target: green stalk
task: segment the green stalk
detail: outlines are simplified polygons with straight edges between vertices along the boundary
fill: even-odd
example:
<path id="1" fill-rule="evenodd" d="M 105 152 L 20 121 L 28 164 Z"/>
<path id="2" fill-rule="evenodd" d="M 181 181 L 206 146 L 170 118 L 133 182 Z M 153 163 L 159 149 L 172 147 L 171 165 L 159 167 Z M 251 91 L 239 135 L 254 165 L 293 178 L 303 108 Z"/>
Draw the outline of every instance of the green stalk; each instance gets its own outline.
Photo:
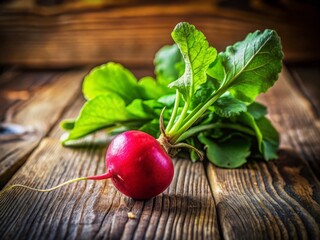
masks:
<path id="1" fill-rule="evenodd" d="M 221 128 L 227 128 L 237 130 L 240 132 L 247 133 L 249 135 L 256 136 L 256 133 L 251 129 L 247 127 L 239 125 L 240 124 L 226 123 L 221 123 Z"/>
<path id="2" fill-rule="evenodd" d="M 193 109 L 191 113 L 187 116 L 186 117 L 184 120 L 183 124 L 184 124 L 190 120 L 194 114 L 200 110 L 203 106 L 204 105 L 198 105 L 197 107 Z"/>
<path id="3" fill-rule="evenodd" d="M 249 135 L 255 136 L 255 132 L 251 129 L 247 127 L 239 125 L 240 124 L 227 123 L 215 122 L 217 123 L 202 125 L 196 126 L 183 133 L 176 141 L 176 142 L 180 142 L 196 134 L 205 130 L 208 130 L 220 127 L 221 128 L 233 129 L 238 131 L 241 132 L 245 133 Z"/>
<path id="4" fill-rule="evenodd" d="M 172 142 L 173 143 L 175 143 L 183 133 L 187 131 L 197 120 L 197 119 L 201 117 L 206 110 L 220 97 L 227 89 L 226 85 L 214 93 L 210 100 L 208 101 L 198 109 L 198 107 L 193 110 L 186 119 L 180 118 L 182 126 L 178 126 L 177 128 L 171 130 L 168 134 L 169 135 Z"/>
<path id="5" fill-rule="evenodd" d="M 168 132 L 172 127 L 174 123 L 177 113 L 179 106 L 180 98 L 180 94 L 178 90 L 176 90 L 176 95 L 173 111 L 171 117 L 170 115 L 170 119 L 166 128 L 166 132 Z"/>
<path id="6" fill-rule="evenodd" d="M 180 142 L 196 134 L 205 130 L 209 130 L 219 126 L 219 123 L 212 123 L 214 124 L 209 124 L 197 126 L 194 127 L 189 129 L 189 130 L 180 135 L 180 136 L 176 141 L 176 142 Z"/>
<path id="7" fill-rule="evenodd" d="M 216 95 L 218 95 L 219 98 L 228 88 L 228 86 L 225 86 L 226 78 L 225 76 L 224 78 L 221 85 L 220 89 L 219 89 L 214 93 L 212 95 L 211 99 Z M 200 109 L 204 106 L 202 105 L 198 105 L 197 107 L 193 109 L 191 113 L 184 119 L 184 123 L 187 123 L 193 116 L 196 112 L 200 111 Z M 221 90 L 222 92 L 217 94 L 217 92 L 220 92 Z M 211 105 L 214 103 L 213 101 Z M 226 74 L 225 75 L 226 77 Z"/>
<path id="8" fill-rule="evenodd" d="M 189 107 L 189 103 L 187 102 L 185 102 L 184 106 L 180 115 L 178 119 L 173 126 L 169 131 L 168 134 L 169 136 L 178 131 L 183 123 L 184 119 L 185 118 Z"/>

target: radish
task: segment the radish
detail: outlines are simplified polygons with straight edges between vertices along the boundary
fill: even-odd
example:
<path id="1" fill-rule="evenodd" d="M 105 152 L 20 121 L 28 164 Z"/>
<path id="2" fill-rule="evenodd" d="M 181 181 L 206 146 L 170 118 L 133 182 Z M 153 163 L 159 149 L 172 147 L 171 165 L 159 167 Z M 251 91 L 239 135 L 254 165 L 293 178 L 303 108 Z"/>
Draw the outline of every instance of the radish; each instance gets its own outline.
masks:
<path id="1" fill-rule="evenodd" d="M 70 183 L 85 180 L 102 180 L 110 178 L 117 189 L 124 194 L 136 200 L 146 200 L 154 197 L 163 192 L 171 183 L 174 173 L 174 167 L 171 159 L 160 143 L 154 138 L 148 134 L 140 131 L 132 130 L 120 134 L 113 139 L 108 148 L 106 155 L 106 164 L 107 170 L 105 174 L 94 176 L 82 177 L 70 180 L 50 189 L 37 189 L 18 184 L 7 187 L 3 192 L 11 189 L 15 187 L 23 187 L 32 190 L 43 192 L 51 191 Z"/>
<path id="2" fill-rule="evenodd" d="M 95 180 L 110 178 L 117 189 L 124 194 L 135 199 L 139 199 L 142 200 L 151 198 L 161 193 L 168 187 L 172 180 L 174 173 L 174 167 L 171 159 L 157 140 L 148 134 L 140 131 L 127 131 L 117 136 L 111 143 L 107 151 L 106 158 L 107 173 L 99 176 L 88 177 L 88 179 Z"/>
<path id="3" fill-rule="evenodd" d="M 83 180 L 94 180 L 111 179 L 116 188 L 129 197 L 142 200 L 151 198 L 163 192 L 171 182 L 174 174 L 173 163 L 169 156 L 175 156 L 181 148 L 189 148 L 192 161 L 202 160 L 204 156 L 199 147 L 207 151 L 207 158 L 218 166 L 224 167 L 238 167 L 246 162 L 246 157 L 250 154 L 251 143 L 248 139 L 253 137 L 258 140 L 259 152 L 268 160 L 275 158 L 279 143 L 278 133 L 264 116 L 266 112 L 263 107 L 252 107 L 258 94 L 264 92 L 274 84 L 281 70 L 283 56 L 280 40 L 276 32 L 271 30 L 257 31 L 248 35 L 242 42 L 238 42 L 217 55 L 216 49 L 210 46 L 203 34 L 192 25 L 184 22 L 177 25 L 171 35 L 181 54 L 172 59 L 167 47 L 164 53 L 157 61 L 156 74 L 160 81 L 153 84 L 143 80 L 139 85 L 130 72 L 113 63 L 99 67 L 86 77 L 90 83 L 83 85 L 83 89 L 88 100 L 77 119 L 63 122 L 63 127 L 71 132 L 63 142 L 74 140 L 104 128 L 119 127 L 135 127 L 148 130 L 158 115 L 159 106 L 163 107 L 160 117 L 160 135 L 158 139 L 139 131 L 128 131 L 117 136 L 111 143 L 107 151 L 106 158 L 107 171 L 103 175 L 76 178 L 49 189 L 37 189 L 17 184 L 6 188 L 2 193 L 14 187 L 21 187 L 44 192 L 51 191 L 67 184 Z M 102 83 L 103 76 L 110 77 L 115 76 L 110 86 L 106 86 L 107 82 Z M 165 128 L 163 118 L 164 106 L 168 107 L 168 117 Z M 225 154 L 220 154 L 226 149 L 232 153 L 232 160 L 226 159 Z M 168 88 L 176 88 L 175 102 L 171 102 L 172 91 Z M 125 80 L 121 84 L 117 84 L 119 78 Z M 244 142 L 239 146 L 238 136 Z M 108 111 L 99 111 L 107 106 Z M 162 59 L 166 54 L 168 59 Z M 265 61 L 269 64 L 259 64 Z M 132 85 L 135 91 L 130 91 Z M 230 166 L 230 160 L 235 164 Z M 114 107 L 108 108 L 112 103 Z"/>

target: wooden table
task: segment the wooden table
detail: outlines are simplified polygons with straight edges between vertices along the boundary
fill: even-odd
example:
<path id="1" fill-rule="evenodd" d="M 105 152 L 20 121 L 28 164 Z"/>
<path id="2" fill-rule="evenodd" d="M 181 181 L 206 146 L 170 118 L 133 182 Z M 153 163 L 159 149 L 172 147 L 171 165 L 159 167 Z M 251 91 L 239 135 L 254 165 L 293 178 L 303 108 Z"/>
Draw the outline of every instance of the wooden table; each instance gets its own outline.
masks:
<path id="1" fill-rule="evenodd" d="M 170 187 L 162 194 L 148 201 L 135 201 L 119 193 L 113 186 L 110 180 L 96 182 L 90 181 L 71 184 L 50 193 L 39 193 L 18 188 L 0 196 L 0 239 L 263 239 L 320 239 L 320 180 L 319 67 L 316 56 L 311 50 L 304 55 L 301 48 L 294 49 L 289 41 L 285 41 L 286 50 L 289 54 L 278 82 L 268 93 L 260 96 L 258 100 L 268 106 L 269 117 L 282 136 L 278 160 L 251 162 L 238 169 L 221 169 L 205 162 L 193 163 L 187 159 L 174 159 L 175 175 Z M 75 117 L 85 101 L 81 92 L 82 79 L 91 67 L 87 64 L 96 64 L 103 58 L 98 51 L 91 63 L 87 50 L 82 48 L 83 58 L 75 59 L 73 65 L 69 59 L 72 54 L 64 53 L 55 58 L 51 48 L 52 41 L 48 39 L 48 58 L 45 62 L 42 50 L 26 38 L 27 49 L 34 49 L 35 59 L 30 59 L 29 50 L 22 52 L 15 52 L 5 60 L 4 53 L 8 54 L 14 36 L 26 36 L 25 26 L 35 35 L 43 36 L 37 40 L 44 43 L 45 26 L 50 26 L 54 18 L 59 21 L 55 27 L 58 38 L 63 35 L 58 27 L 65 19 L 54 12 L 44 12 L 51 17 L 47 18 L 31 11 L 28 16 L 31 22 L 23 24 L 24 16 L 17 10 L 14 14 L 17 20 L 11 23 L 2 22 L 3 27 L 0 33 L 7 38 L 0 59 L 3 66 L 0 81 L 0 118 L 2 122 L 23 126 L 26 132 L 15 136 L 4 134 L 4 130 L 20 130 L 13 126 L 0 129 L 0 187 L 17 183 L 39 188 L 48 188 L 75 177 L 104 173 L 105 167 L 104 158 L 107 147 L 100 134 L 89 137 L 82 148 L 64 148 L 59 140 L 64 131 L 58 125 L 62 119 Z M 134 64 L 134 54 L 122 52 L 118 58 L 139 77 L 152 74 L 151 57 L 160 40 L 146 48 Z M 159 14 L 154 18 L 148 15 L 130 19 L 132 24 L 147 19 L 154 19 L 148 24 L 149 34 L 162 16 L 171 16 L 163 24 L 158 24 L 158 30 L 164 29 L 187 13 L 174 6 L 163 13 L 156 6 L 152 6 Z M 217 19 L 228 24 L 237 22 L 233 17 L 206 14 L 187 18 L 201 24 L 204 19 Z M 210 23 L 202 25 L 209 39 L 217 38 L 212 34 L 220 31 Z M 245 21 L 237 34 L 255 26 Z M 223 38 L 230 42 L 234 37 L 228 35 L 228 30 L 220 30 Z M 97 20 L 91 20 L 92 26 L 101 26 L 100 11 Z M 80 12 L 75 18 L 91 22 Z M 15 17 L 5 12 L 0 18 L 6 19 Z M 122 14 L 133 14 L 134 9 L 128 8 Z M 45 20 L 38 25 L 31 21 L 41 18 Z M 77 27 L 80 23 L 76 21 L 68 27 Z M 9 30 L 10 24 L 16 25 L 16 30 Z M 79 49 L 84 42 L 79 43 L 72 51 Z M 61 68 L 62 63 L 67 63 L 68 68 Z M 129 23 L 130 16 L 121 23 Z M 133 219 L 128 216 L 129 212 L 134 214 Z M 115 57 L 118 53 L 109 49 Z M 312 60 L 313 64 L 301 64 Z M 114 43 L 121 40 L 110 38 Z M 218 40 L 218 47 L 224 44 Z M 177 12 L 181 11 L 180 16 L 176 17 Z M 155 39 L 151 34 L 146 36 Z M 297 33 L 292 30 L 292 36 Z"/>

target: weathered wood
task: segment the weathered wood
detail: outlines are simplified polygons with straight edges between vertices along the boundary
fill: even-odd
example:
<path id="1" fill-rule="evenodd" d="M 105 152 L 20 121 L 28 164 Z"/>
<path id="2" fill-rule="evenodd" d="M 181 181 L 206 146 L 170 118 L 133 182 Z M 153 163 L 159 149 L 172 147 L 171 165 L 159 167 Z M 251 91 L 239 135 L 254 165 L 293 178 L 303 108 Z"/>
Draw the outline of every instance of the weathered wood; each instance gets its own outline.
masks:
<path id="1" fill-rule="evenodd" d="M 315 63 L 301 64 L 295 65 L 288 67 L 288 71 L 291 73 L 292 77 L 295 81 L 297 86 L 297 88 L 299 88 L 301 94 L 303 94 L 310 102 L 313 107 L 316 114 L 319 119 L 320 115 L 320 88 L 316 86 L 315 85 L 315 84 L 319 85 L 320 73 L 320 61 Z"/>
<path id="2" fill-rule="evenodd" d="M 175 160 L 175 177 L 171 185 L 164 193 L 153 199 L 145 202 L 134 201 L 117 192 L 110 180 L 95 182 L 91 181 L 75 183 L 50 193 L 37 193 L 22 189 L 15 189 L 0 197 L 0 239 L 125 239 L 129 238 L 170 239 L 217 239 L 221 238 L 230 239 L 320 239 L 320 213 L 319 152 L 319 121 L 315 109 L 294 84 L 288 71 L 284 69 L 277 84 L 266 94 L 258 98 L 269 107 L 269 116 L 281 134 L 282 140 L 278 160 L 267 162 L 252 162 L 239 169 L 231 170 L 217 168 L 212 165 L 195 164 L 184 160 Z M 102 173 L 105 169 L 104 160 L 106 145 L 105 139 L 98 135 L 91 137 L 86 141 L 86 148 L 63 148 L 58 140 L 63 132 L 58 125 L 60 119 L 76 117 L 84 101 L 80 92 L 81 80 L 86 71 L 68 71 L 64 74 L 58 75 L 53 74 L 52 80 L 42 85 L 35 79 L 38 86 L 27 100 L 18 107 L 12 110 L 12 120 L 25 126 L 32 126 L 39 134 L 31 133 L 19 141 L 0 143 L 0 154 L 2 158 L 25 163 L 12 178 L 8 184 L 21 183 L 36 187 L 50 187 L 75 177 Z M 151 73 L 141 68 L 133 71 L 141 76 Z M 10 81 L 0 81 L 0 86 L 15 84 Z M 15 165 L 7 168 L 7 174 L 12 175 L 11 170 Z M 135 218 L 128 218 L 129 211 L 133 213 Z M 1 171 L 4 165 L 0 165 Z"/>
<path id="3" fill-rule="evenodd" d="M 319 157 L 320 149 L 319 121 L 306 99 L 301 96 L 294 87 L 289 73 L 284 69 L 277 84 L 266 94 L 258 99 L 268 105 L 270 117 L 281 134 L 281 149 L 278 160 L 267 162 L 252 162 L 239 169 L 230 170 L 217 168 L 210 164 L 207 167 L 207 172 L 216 204 L 218 217 L 220 221 L 221 233 L 225 239 L 281 239 L 289 239 L 293 238 L 306 239 L 320 239 L 320 190 L 319 177 L 320 161 Z"/>
<path id="4" fill-rule="evenodd" d="M 290 150 L 281 150 L 279 153 L 279 159 L 275 161 L 265 162 L 251 163 L 239 169 L 234 170 L 217 168 L 210 164 L 208 165 L 207 170 L 216 204 L 218 217 L 220 221 L 221 233 L 225 239 L 319 239 L 320 235 L 319 225 L 320 223 L 320 188 L 319 181 L 306 163 L 295 153 Z"/>
<path id="5" fill-rule="evenodd" d="M 82 78 L 85 73 L 82 69 L 78 71 L 67 72 L 61 76 L 57 75 L 53 82 L 43 87 L 33 94 L 30 99 L 17 105 L 12 106 L 7 112 L 6 120 L 24 127 L 28 132 L 16 140 L 6 141 L 1 141 L 0 148 L 0 187 L 2 187 L 11 177 L 14 173 L 26 160 L 29 155 L 58 120 L 64 110 L 64 109 L 80 90 Z"/>
<path id="6" fill-rule="evenodd" d="M 0 64 L 18 64 L 31 67 L 62 67 L 89 64 L 97 64 L 109 61 L 117 61 L 126 65 L 145 66 L 151 66 L 156 51 L 165 44 L 173 44 L 170 34 L 175 25 L 181 21 L 188 21 L 194 24 L 205 33 L 210 43 L 219 50 L 224 50 L 226 46 L 243 39 L 248 33 L 260 29 L 270 28 L 277 30 L 282 40 L 286 60 L 294 61 L 319 59 L 319 36 L 314 34 L 314 29 L 320 28 L 317 20 L 311 19 L 305 22 L 285 15 L 279 16 L 268 14 L 233 10 L 217 7 L 211 4 L 184 4 L 162 5 L 154 5 L 130 6 L 119 8 L 106 8 L 100 11 L 80 11 L 69 14 L 62 12 L 56 15 L 43 16 L 41 11 L 30 14 L 13 13 L 4 8 L 3 12 L 0 16 L 0 35 L 2 42 L 0 54 Z"/>
<path id="7" fill-rule="evenodd" d="M 139 5 L 146 4 L 150 1 L 146 0 L 108 0 L 90 1 L 72 0 L 74 1 L 62 0 L 9 0 L 3 4 L 5 11 L 14 12 L 29 12 L 44 15 L 61 14 L 61 13 L 82 11 L 93 10 L 100 10 L 107 7 L 120 7 L 134 5 Z M 160 4 L 164 2 L 163 0 L 153 0 L 152 3 L 155 4 L 157 3 Z M 210 2 L 210 0 L 198 0 L 199 3 L 206 3 Z M 171 3 L 179 2 L 179 0 L 170 0 Z M 192 0 L 188 0 L 190 1 L 185 2 L 192 2 Z"/>
<path id="8" fill-rule="evenodd" d="M 148 201 L 135 201 L 119 193 L 113 186 L 111 180 L 81 182 L 70 185 L 50 193 L 39 193 L 21 189 L 16 189 L 8 192 L 0 198 L 0 235 L 5 239 L 142 239 L 220 239 L 219 235 L 214 202 L 202 163 L 194 164 L 186 160 L 174 160 L 175 174 L 172 184 L 164 193 Z M 8 184 L 21 183 L 40 188 L 47 188 L 75 177 L 104 173 L 105 168 L 104 160 L 106 147 L 90 143 L 87 148 L 63 148 L 58 140 L 62 132 L 57 125 L 49 136 L 41 141 L 40 145 L 24 165 L 14 176 Z M 64 118 L 74 117 L 83 103 L 82 99 L 78 100 L 71 105 Z M 134 214 L 133 220 L 128 217 L 129 211 Z"/>
<path id="9" fill-rule="evenodd" d="M 283 71 L 274 87 L 269 90 L 268 94 L 261 95 L 259 100 L 267 105 L 270 118 L 273 122 L 280 133 L 281 139 L 281 148 L 292 148 L 308 163 L 315 174 L 320 180 L 320 137 L 319 118 L 310 101 L 302 95 L 295 85 L 289 72 L 284 67 Z"/>
<path id="10" fill-rule="evenodd" d="M 45 71 L 35 72 L 33 71 L 29 72 L 14 70 L 8 70 L 0 76 L 0 99 L 1 103 L 0 108 L 0 121 L 10 121 L 10 114 L 5 114 L 11 106 L 15 105 L 22 104 L 22 102 L 27 100 L 42 86 L 49 83 L 54 77 L 57 73 Z M 8 119 L 3 119 L 6 117 Z"/>

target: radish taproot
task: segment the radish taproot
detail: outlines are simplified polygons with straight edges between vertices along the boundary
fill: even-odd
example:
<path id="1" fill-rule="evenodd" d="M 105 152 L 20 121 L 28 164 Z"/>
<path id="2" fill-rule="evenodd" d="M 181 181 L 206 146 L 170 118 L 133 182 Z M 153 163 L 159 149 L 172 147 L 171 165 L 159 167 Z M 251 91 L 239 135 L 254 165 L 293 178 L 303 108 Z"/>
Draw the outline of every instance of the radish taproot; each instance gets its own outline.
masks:
<path id="1" fill-rule="evenodd" d="M 48 192 L 73 182 L 84 180 L 102 180 L 110 178 L 117 189 L 125 195 L 137 200 L 146 200 L 154 197 L 163 192 L 170 184 L 173 178 L 174 172 L 174 168 L 172 160 L 159 142 L 155 138 L 148 134 L 137 130 L 131 130 L 118 135 L 113 139 L 108 148 L 106 155 L 106 166 L 107 170 L 105 174 L 94 176 L 82 177 L 70 180 L 50 189 L 38 189 L 18 184 L 6 187 L 2 193 L 16 187 L 21 187 L 42 192 Z"/>

